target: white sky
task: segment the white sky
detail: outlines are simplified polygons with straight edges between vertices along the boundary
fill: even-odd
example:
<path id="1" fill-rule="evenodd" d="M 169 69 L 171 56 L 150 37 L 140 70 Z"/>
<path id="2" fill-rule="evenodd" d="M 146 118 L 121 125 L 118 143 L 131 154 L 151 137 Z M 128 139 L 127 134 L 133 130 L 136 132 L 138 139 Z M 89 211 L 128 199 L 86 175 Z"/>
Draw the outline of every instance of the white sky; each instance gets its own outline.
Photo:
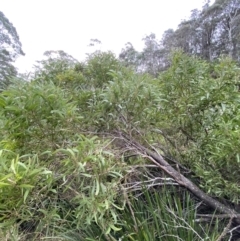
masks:
<path id="1" fill-rule="evenodd" d="M 131 42 L 136 49 L 140 50 L 143 46 L 142 37 L 154 32 L 159 40 L 164 31 L 170 28 L 176 29 L 181 20 L 189 17 L 192 9 L 199 8 L 200 10 L 203 5 L 204 0 L 0 0 L 0 9 L 15 27 L 20 37 L 23 49 L 26 55 L 17 59 L 17 65 L 21 72 L 29 71 L 35 61 L 43 59 L 43 53 L 47 50 L 63 50 L 79 60 L 83 60 L 87 53 L 91 52 L 89 45 L 90 39 L 95 38 L 99 39 L 102 43 L 101 50 L 110 50 L 118 54 L 127 42 Z"/>

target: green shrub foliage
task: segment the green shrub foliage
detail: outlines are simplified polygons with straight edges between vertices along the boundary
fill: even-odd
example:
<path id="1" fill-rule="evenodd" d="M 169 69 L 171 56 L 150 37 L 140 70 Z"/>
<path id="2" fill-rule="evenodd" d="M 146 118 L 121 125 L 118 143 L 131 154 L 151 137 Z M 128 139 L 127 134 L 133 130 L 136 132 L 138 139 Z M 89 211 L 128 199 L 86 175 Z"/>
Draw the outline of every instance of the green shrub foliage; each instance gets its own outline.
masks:
<path id="1" fill-rule="evenodd" d="M 76 131 L 78 121 L 81 117 L 77 113 L 75 104 L 65 97 L 63 90 L 57 87 L 53 83 L 23 82 L 19 81 L 10 87 L 1 94 L 2 100 L 1 110 L 2 132 L 2 138 L 1 142 L 3 146 L 7 145 L 16 148 L 22 152 L 35 153 L 49 150 L 53 150 L 57 147 L 63 145 L 64 141 L 69 141 L 69 137 Z"/>
<path id="2" fill-rule="evenodd" d="M 188 174 L 203 190 L 211 195 L 238 204 L 240 195 L 239 186 L 240 179 L 239 134 L 240 117 L 239 94 L 240 68 L 231 60 L 224 57 L 212 63 L 178 52 L 172 54 L 170 67 L 156 78 L 146 74 L 140 74 L 122 66 L 112 53 L 95 52 L 87 58 L 85 63 L 76 63 L 69 57 L 70 64 L 63 59 L 64 65 L 54 59 L 42 63 L 43 70 L 37 69 L 36 78 L 29 82 L 17 80 L 0 94 L 0 211 L 0 224 L 5 236 L 13 240 L 38 240 L 46 238 L 53 240 L 203 240 L 216 240 L 218 223 L 208 229 L 203 224 L 194 222 L 197 210 L 194 201 L 184 192 L 173 191 L 166 187 L 155 190 L 152 185 L 158 172 L 150 172 L 148 160 L 142 156 L 132 155 L 132 146 L 122 145 L 119 137 L 122 133 L 159 152 L 173 157 L 190 170 Z M 147 187 L 140 184 L 142 179 L 148 182 Z"/>
<path id="3" fill-rule="evenodd" d="M 164 114 L 170 125 L 171 133 L 169 132 L 170 136 L 175 139 L 178 150 L 183 160 L 196 174 L 202 180 L 201 184 L 207 192 L 217 196 L 230 198 L 232 201 L 239 202 L 239 169 L 240 165 L 239 156 L 239 121 L 240 115 L 239 108 L 240 94 L 239 96 L 240 69 L 234 62 L 227 58 L 220 59 L 215 63 L 210 64 L 194 57 L 190 57 L 178 52 L 173 57 L 171 66 L 160 78 L 163 93 L 166 100 L 163 107 Z"/>

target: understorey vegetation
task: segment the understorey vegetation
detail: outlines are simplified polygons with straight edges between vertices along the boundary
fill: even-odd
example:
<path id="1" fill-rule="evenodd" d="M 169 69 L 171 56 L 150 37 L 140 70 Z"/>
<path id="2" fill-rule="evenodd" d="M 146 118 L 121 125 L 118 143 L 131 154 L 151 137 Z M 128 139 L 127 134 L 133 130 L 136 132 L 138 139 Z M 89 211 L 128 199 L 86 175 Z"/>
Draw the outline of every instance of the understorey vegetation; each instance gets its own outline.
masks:
<path id="1" fill-rule="evenodd" d="M 212 63 L 177 51 L 170 56 L 171 66 L 156 78 L 146 73 L 137 73 L 129 67 L 124 67 L 112 53 L 96 52 L 89 57 L 86 62 L 72 65 L 61 65 L 59 59 L 44 65 L 29 82 L 16 78 L 0 95 L 1 127 L 0 179 L 1 201 L 1 232 L 2 240 L 170 240 L 235 240 L 239 235 L 240 216 L 239 211 L 239 174 L 240 97 L 239 92 L 240 70 L 236 63 L 227 57 L 223 57 Z"/>
<path id="2" fill-rule="evenodd" d="M 145 38 L 146 46 L 142 53 L 137 53 L 130 44 L 117 58 L 112 52 L 97 51 L 87 55 L 85 62 L 79 62 L 63 51 L 46 51 L 44 60 L 38 61 L 35 67 L 35 71 L 26 77 L 8 73 L 3 81 L 0 94 L 0 240 L 7 241 L 47 240 L 56 241 L 159 241 L 235 241 L 240 240 L 240 72 L 238 55 L 239 47 L 237 22 L 240 14 L 238 1 L 217 1 L 212 5 L 207 4 L 202 12 L 193 12 L 191 20 L 183 22 L 176 31 L 166 33 L 165 37 L 175 41 L 166 41 L 170 46 L 162 46 L 156 53 L 151 52 L 153 45 L 159 46 L 153 35 Z M 207 55 L 205 45 L 190 51 L 191 44 L 187 45 L 185 38 L 180 46 L 178 35 L 188 27 L 194 41 L 203 35 L 207 19 L 215 23 L 214 34 L 220 33 L 217 28 L 221 28 L 221 34 L 231 42 L 226 45 L 231 51 L 220 51 L 220 46 L 213 38 Z M 16 56 L 23 53 L 15 30 L 8 21 L 8 28 L 12 30 L 19 44 Z M 194 36 L 191 23 L 201 27 L 202 34 Z M 222 23 L 216 24 L 211 17 L 220 17 L 224 12 L 226 17 Z M 227 20 L 231 22 L 232 36 L 228 35 L 224 24 Z M 5 16 L 0 14 L 0 21 L 6 21 Z M 227 7 L 229 2 L 233 2 L 232 9 Z M 157 58 L 161 66 L 155 66 Z M 235 21 L 228 20 L 227 14 Z"/>

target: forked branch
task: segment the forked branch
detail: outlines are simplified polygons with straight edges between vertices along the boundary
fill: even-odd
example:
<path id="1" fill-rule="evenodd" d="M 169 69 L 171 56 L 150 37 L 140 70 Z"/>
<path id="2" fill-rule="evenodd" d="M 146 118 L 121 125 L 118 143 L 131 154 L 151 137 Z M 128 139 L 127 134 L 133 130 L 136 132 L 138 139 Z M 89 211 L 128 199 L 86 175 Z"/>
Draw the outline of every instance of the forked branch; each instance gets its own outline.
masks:
<path id="1" fill-rule="evenodd" d="M 136 151 L 147 158 L 155 164 L 162 170 L 171 177 L 181 186 L 187 189 L 207 205 L 210 207 L 223 214 L 226 214 L 231 217 L 235 219 L 237 223 L 240 223 L 240 215 L 236 210 L 232 209 L 215 199 L 208 195 L 204 192 L 197 186 L 191 181 L 182 174 L 181 174 L 179 170 L 174 169 L 163 157 L 161 154 L 154 152 L 143 146 L 139 143 L 135 141 L 128 138 L 125 138 L 129 145 L 133 145 L 131 146 L 135 147 Z"/>

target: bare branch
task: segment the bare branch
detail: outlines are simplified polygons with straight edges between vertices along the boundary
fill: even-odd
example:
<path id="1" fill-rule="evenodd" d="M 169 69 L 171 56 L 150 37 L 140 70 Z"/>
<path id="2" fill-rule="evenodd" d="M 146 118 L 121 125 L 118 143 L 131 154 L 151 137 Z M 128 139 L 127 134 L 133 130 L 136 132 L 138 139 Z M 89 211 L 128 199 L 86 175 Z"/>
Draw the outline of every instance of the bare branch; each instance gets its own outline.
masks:
<path id="1" fill-rule="evenodd" d="M 162 170 L 175 180 L 180 186 L 184 187 L 194 194 L 197 197 L 205 203 L 210 207 L 223 214 L 231 215 L 229 216 L 237 219 L 236 221 L 240 223 L 240 214 L 233 209 L 230 208 L 208 195 L 192 182 L 178 171 L 173 168 L 163 157 L 161 154 L 152 151 L 147 148 L 146 148 L 139 143 L 134 140 L 132 140 L 125 136 L 125 138 L 128 144 L 130 144 L 134 147 L 135 147 L 137 152 L 149 159 L 149 160 L 155 164 Z"/>

